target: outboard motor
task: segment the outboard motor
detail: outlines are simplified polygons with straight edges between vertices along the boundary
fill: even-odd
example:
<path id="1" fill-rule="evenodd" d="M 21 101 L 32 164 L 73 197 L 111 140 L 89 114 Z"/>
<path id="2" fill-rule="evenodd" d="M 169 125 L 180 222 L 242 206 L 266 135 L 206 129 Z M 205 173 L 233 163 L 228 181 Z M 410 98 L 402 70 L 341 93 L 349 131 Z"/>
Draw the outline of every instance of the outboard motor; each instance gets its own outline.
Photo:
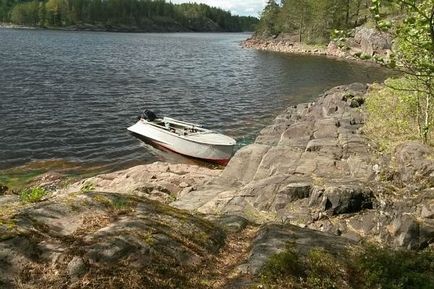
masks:
<path id="1" fill-rule="evenodd" d="M 157 118 L 156 114 L 155 113 L 151 111 L 146 109 L 147 110 L 144 110 L 143 114 L 143 118 L 147 120 L 152 122 L 153 121 Z"/>

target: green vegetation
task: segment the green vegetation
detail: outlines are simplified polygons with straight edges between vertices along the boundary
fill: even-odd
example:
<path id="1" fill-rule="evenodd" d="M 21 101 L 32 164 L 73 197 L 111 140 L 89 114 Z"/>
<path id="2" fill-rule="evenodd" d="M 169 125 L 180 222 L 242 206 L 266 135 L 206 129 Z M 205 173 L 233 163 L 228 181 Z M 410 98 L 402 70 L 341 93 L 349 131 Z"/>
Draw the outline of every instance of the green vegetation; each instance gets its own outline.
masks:
<path id="1" fill-rule="evenodd" d="M 294 40 L 311 44 L 316 43 L 324 44 L 333 39 L 340 48 L 345 48 L 346 43 L 352 29 L 363 24 L 390 33 L 395 41 L 390 58 L 385 61 L 382 56 L 360 53 L 356 56 L 363 60 L 370 60 L 389 65 L 398 71 L 400 78 L 386 81 L 386 87 L 382 88 L 376 87 L 370 94 L 367 104 L 369 116 L 366 131 L 370 137 L 379 143 L 381 149 L 386 150 L 398 143 L 407 140 L 418 139 L 427 144 L 432 144 L 433 137 L 434 113 L 434 0 L 330 0 L 285 0 L 278 3 L 273 0 L 269 0 L 263 12 L 256 32 L 258 37 L 276 37 L 280 35 Z"/>
<path id="2" fill-rule="evenodd" d="M 29 203 L 35 203 L 41 201 L 43 197 L 47 195 L 48 193 L 44 188 L 38 187 L 32 187 L 34 188 L 30 188 L 23 190 L 20 194 L 20 199 L 22 202 Z"/>
<path id="3" fill-rule="evenodd" d="M 344 285 L 346 282 L 346 274 L 344 274 L 343 265 L 333 256 L 321 248 L 314 248 L 304 257 L 299 257 L 296 252 L 293 246 L 289 245 L 285 251 L 274 255 L 268 260 L 261 270 L 261 283 L 267 286 L 266 288 L 292 288 L 297 289 L 305 288 L 319 289 L 348 288 Z"/>
<path id="4" fill-rule="evenodd" d="M 85 182 L 81 188 L 80 187 L 80 192 L 83 193 L 88 193 L 94 190 L 95 188 L 95 187 L 92 183 L 88 182 Z"/>
<path id="5" fill-rule="evenodd" d="M 127 196 L 122 196 L 101 193 L 97 194 L 93 194 L 92 196 L 93 200 L 103 205 L 107 208 L 118 214 L 127 214 L 133 212 L 136 205 L 136 201 L 132 198 Z"/>
<path id="6" fill-rule="evenodd" d="M 314 248 L 309 252 L 306 260 L 307 274 L 306 283 L 308 287 L 321 289 L 342 288 L 347 287 L 343 284 L 345 284 L 346 274 L 342 269 L 343 265 L 332 255 L 321 248 Z"/>
<path id="7" fill-rule="evenodd" d="M 10 170 L 0 170 L 0 183 L 5 185 L 12 191 L 20 191 L 29 186 L 31 186 L 31 182 L 38 176 L 42 175 L 43 171 L 38 169 L 34 170 L 26 170 L 12 169 Z"/>
<path id="8" fill-rule="evenodd" d="M 421 110 L 416 83 L 407 78 L 403 78 L 389 79 L 385 81 L 385 86 L 379 85 L 374 85 L 371 89 L 366 100 L 366 104 L 368 112 L 368 117 L 364 129 L 365 133 L 378 144 L 381 151 L 390 151 L 398 144 L 404 140 L 414 140 L 423 139 L 425 135 L 420 126 L 423 121 L 423 115 L 419 114 Z M 433 140 L 433 133 L 431 130 L 429 135 L 426 135 L 429 139 Z M 434 113 L 433 109 L 431 113 Z"/>
<path id="9" fill-rule="evenodd" d="M 385 87 L 375 88 L 370 94 L 367 101 L 369 117 L 365 132 L 379 144 L 381 149 L 390 149 L 397 143 L 411 139 L 419 139 L 428 144 L 432 144 L 434 119 L 434 16 L 434 0 L 408 1 L 398 0 L 390 1 L 390 5 L 398 6 L 406 11 L 405 18 L 397 20 L 392 20 L 385 18 L 384 8 L 379 0 L 373 0 L 371 9 L 374 13 L 378 28 L 392 33 L 395 39 L 394 53 L 391 65 L 403 74 L 399 79 L 390 79 L 385 82 Z"/>
<path id="10" fill-rule="evenodd" d="M 233 16 L 230 12 L 202 4 L 173 4 L 164 0 L 53 0 L 46 1 L 42 0 L 25 1 L 13 0 L 0 0 L 0 21 L 33 26 L 48 27 L 60 27 L 87 24 L 108 28 L 115 27 L 128 27 L 135 30 L 152 31 L 226 31 L 230 32 L 241 31 L 253 31 L 258 20 L 254 17 L 247 17 Z"/>
<path id="11" fill-rule="evenodd" d="M 352 280 L 355 282 L 361 282 L 360 286 L 354 288 L 362 288 L 405 289 L 423 289 L 434 288 L 434 254 L 433 250 L 419 251 L 396 250 L 378 248 L 373 246 L 368 246 L 364 252 L 359 252 L 352 261 L 355 270 L 359 273 L 358 280 Z"/>
<path id="12" fill-rule="evenodd" d="M 261 282 L 265 284 L 279 284 L 286 283 L 290 284 L 296 282 L 297 276 L 304 274 L 303 269 L 304 269 L 301 261 L 292 245 L 288 245 L 287 249 L 270 257 L 261 270 Z"/>
<path id="13" fill-rule="evenodd" d="M 391 20 L 384 17 L 384 7 L 380 0 L 372 0 L 373 5 L 371 9 L 374 13 L 378 28 L 392 33 L 396 43 L 394 48 L 395 58 L 392 62 L 393 66 L 404 74 L 402 81 L 388 86 L 394 90 L 395 94 L 406 93 L 404 106 L 408 106 L 407 110 L 413 112 L 409 118 L 405 118 L 404 121 L 410 122 L 412 118 L 416 122 L 418 134 L 424 143 L 430 143 L 432 138 L 432 129 L 434 125 L 434 16 L 434 0 L 421 0 L 417 1 L 397 0 L 389 0 L 390 4 L 400 8 L 405 12 L 399 20 Z M 370 111 L 371 115 L 375 115 L 375 111 Z M 388 111 L 393 114 L 393 110 Z"/>
<path id="14" fill-rule="evenodd" d="M 269 0 L 261 16 L 260 22 L 256 31 L 259 36 L 266 37 L 282 34 L 294 37 L 301 42 L 310 43 L 324 43 L 328 42 L 336 31 L 341 32 L 359 26 L 368 22 L 370 18 L 371 14 L 369 9 L 371 0 L 283 0 L 278 4 L 275 0 Z"/>
<path id="15" fill-rule="evenodd" d="M 7 22 L 9 19 L 9 14 L 13 7 L 16 5 L 17 1 L 15 0 L 0 0 L 0 22 Z"/>
<path id="16" fill-rule="evenodd" d="M 375 288 L 392 289 L 417 289 L 434 288 L 434 251 L 410 251 L 402 250 L 398 251 L 390 249 L 368 246 L 356 251 L 350 251 L 343 257 L 336 257 L 321 248 L 315 248 L 309 251 L 307 256 L 298 256 L 293 246 L 289 246 L 286 250 L 271 257 L 263 267 L 261 271 L 261 283 L 267 288 L 323 289 L 342 288 L 369 289 Z"/>

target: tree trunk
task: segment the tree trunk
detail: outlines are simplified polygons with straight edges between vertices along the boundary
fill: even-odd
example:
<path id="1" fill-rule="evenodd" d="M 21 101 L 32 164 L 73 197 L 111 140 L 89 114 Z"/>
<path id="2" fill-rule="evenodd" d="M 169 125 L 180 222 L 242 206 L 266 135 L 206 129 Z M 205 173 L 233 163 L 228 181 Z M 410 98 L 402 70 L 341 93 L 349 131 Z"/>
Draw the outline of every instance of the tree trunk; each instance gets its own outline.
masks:
<path id="1" fill-rule="evenodd" d="M 347 0 L 346 3 L 346 8 L 345 23 L 345 27 L 347 28 L 349 27 L 349 23 L 350 7 L 350 0 Z"/>
<path id="2" fill-rule="evenodd" d="M 302 6 L 301 16 L 300 20 L 299 29 L 299 40 L 301 44 L 302 41 L 302 33 L 304 22 L 303 24 L 304 20 L 304 6 Z"/>
<path id="3" fill-rule="evenodd" d="M 430 105 L 431 107 L 430 100 L 430 95 L 428 94 L 426 94 L 425 99 L 426 103 L 425 104 L 425 110 L 424 112 L 425 116 L 424 120 L 423 137 L 423 141 L 426 145 L 428 143 L 428 139 L 430 128 L 430 109 L 431 111 Z"/>

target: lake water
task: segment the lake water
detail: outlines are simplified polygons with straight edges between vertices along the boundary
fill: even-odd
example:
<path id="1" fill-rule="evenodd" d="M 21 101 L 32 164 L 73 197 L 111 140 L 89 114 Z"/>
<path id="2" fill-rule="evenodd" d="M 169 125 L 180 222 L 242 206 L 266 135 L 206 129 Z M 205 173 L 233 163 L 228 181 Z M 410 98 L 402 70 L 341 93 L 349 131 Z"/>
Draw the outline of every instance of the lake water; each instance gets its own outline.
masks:
<path id="1" fill-rule="evenodd" d="M 275 116 L 289 105 L 312 100 L 323 90 L 338 85 L 357 81 L 366 82 L 383 79 L 386 73 L 377 67 L 334 60 L 323 57 L 298 56 L 261 52 L 241 48 L 239 44 L 249 34 L 131 34 L 0 29 L 0 170 L 28 164 L 51 162 L 63 167 L 67 163 L 79 166 L 96 166 L 113 169 L 158 160 L 181 161 L 185 159 L 170 153 L 161 152 L 143 143 L 129 134 L 125 128 L 134 123 L 144 107 L 163 115 L 199 123 L 235 137 L 241 146 L 252 142 L 260 129 L 269 124 Z"/>

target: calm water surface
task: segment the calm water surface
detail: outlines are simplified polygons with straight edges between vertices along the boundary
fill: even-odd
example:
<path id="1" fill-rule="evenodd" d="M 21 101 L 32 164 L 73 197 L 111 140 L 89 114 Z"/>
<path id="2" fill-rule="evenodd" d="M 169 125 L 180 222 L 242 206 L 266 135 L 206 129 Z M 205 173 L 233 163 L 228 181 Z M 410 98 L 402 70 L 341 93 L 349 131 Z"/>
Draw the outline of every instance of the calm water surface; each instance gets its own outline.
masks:
<path id="1" fill-rule="evenodd" d="M 386 73 L 376 67 L 333 60 L 321 57 L 294 56 L 243 49 L 238 45 L 240 41 L 247 38 L 248 34 L 129 34 L 18 30 L 0 29 L 0 170 L 31 163 L 58 160 L 82 166 L 100 166 L 113 169 L 158 160 L 181 161 L 180 157 L 169 153 L 164 153 L 152 148 L 133 137 L 126 131 L 126 127 L 134 123 L 143 108 L 148 108 L 162 115 L 200 123 L 236 138 L 240 146 L 253 141 L 259 130 L 269 123 L 275 116 L 289 105 L 312 100 L 323 90 L 336 85 L 358 81 L 366 82 L 383 79 Z"/>

